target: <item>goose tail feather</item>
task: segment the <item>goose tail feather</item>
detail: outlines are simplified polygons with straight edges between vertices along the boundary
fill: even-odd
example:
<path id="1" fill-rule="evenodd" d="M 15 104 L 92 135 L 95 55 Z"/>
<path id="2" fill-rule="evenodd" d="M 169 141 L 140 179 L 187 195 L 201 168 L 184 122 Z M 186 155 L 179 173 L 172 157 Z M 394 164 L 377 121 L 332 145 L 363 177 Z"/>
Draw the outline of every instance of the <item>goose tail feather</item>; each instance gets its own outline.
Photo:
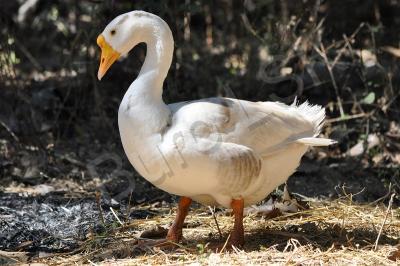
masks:
<path id="1" fill-rule="evenodd" d="M 305 144 L 303 145 L 312 146 L 327 146 L 332 145 L 337 143 L 337 141 L 331 139 L 323 138 L 318 138 L 313 137 L 309 138 L 303 138 L 296 140 L 296 143 Z"/>

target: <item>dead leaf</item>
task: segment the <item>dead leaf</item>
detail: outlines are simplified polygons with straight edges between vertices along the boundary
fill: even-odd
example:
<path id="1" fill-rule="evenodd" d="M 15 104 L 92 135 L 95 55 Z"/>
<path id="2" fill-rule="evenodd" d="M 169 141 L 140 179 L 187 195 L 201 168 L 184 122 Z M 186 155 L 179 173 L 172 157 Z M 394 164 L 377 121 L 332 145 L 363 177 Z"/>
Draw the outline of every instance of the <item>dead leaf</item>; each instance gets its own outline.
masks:
<path id="1" fill-rule="evenodd" d="M 364 151 L 364 141 L 360 141 L 355 145 L 348 151 L 348 155 L 353 157 L 361 155 Z M 379 137 L 375 134 L 369 134 L 367 140 L 367 149 L 370 149 L 380 144 L 380 142 Z"/>
<path id="2" fill-rule="evenodd" d="M 17 263 L 23 263 L 28 261 L 28 253 L 26 252 L 13 252 L 1 251 L 0 249 L 0 265 L 6 264 L 5 265 Z"/>
<path id="3" fill-rule="evenodd" d="M 375 165 L 377 165 L 384 160 L 385 156 L 381 153 L 380 153 L 376 155 L 372 158 L 372 162 L 373 161 Z"/>
<path id="4" fill-rule="evenodd" d="M 364 49 L 356 51 L 356 52 L 362 60 L 362 63 L 363 61 L 365 67 L 371 67 L 377 64 L 377 59 L 375 54 L 368 50 Z"/>
<path id="5" fill-rule="evenodd" d="M 392 154 L 391 157 L 392 161 L 398 164 L 400 164 L 400 153 L 395 153 L 397 154 Z"/>
<path id="6" fill-rule="evenodd" d="M 21 243 L 15 248 L 18 250 L 22 250 L 27 248 L 31 246 L 34 242 L 32 241 L 25 241 Z"/>
<path id="7" fill-rule="evenodd" d="M 393 251 L 389 254 L 388 259 L 393 261 L 400 260 L 400 245 L 397 245 L 396 248 L 397 249 Z"/>
<path id="8" fill-rule="evenodd" d="M 293 213 L 297 212 L 302 208 L 296 199 L 292 198 L 289 193 L 286 185 L 285 185 L 281 201 L 275 201 L 271 198 L 264 204 L 261 205 L 248 207 L 244 209 L 244 215 L 251 214 L 260 214 L 269 218 L 274 218 L 279 216 L 285 213 Z"/>
<path id="9" fill-rule="evenodd" d="M 146 230 L 140 233 L 140 238 L 144 238 L 155 239 L 164 238 L 167 236 L 168 230 L 168 229 L 158 225 L 156 225 L 156 226 L 148 230 Z"/>
<path id="10" fill-rule="evenodd" d="M 55 191 L 55 188 L 52 186 L 44 184 L 40 184 L 35 186 L 30 187 L 18 186 L 8 187 L 4 190 L 7 192 L 12 193 L 24 193 L 28 195 L 45 195 L 51 192 Z"/>

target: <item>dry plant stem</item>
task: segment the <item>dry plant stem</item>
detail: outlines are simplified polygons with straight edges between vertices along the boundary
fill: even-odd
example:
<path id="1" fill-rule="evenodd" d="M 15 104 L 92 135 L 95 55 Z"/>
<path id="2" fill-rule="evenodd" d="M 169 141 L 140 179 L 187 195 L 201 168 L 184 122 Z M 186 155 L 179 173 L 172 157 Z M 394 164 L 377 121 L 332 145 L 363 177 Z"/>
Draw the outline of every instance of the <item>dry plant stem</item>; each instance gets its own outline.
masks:
<path id="1" fill-rule="evenodd" d="M 335 118 L 331 119 L 327 119 L 326 122 L 328 124 L 338 122 L 346 121 L 350 120 L 355 119 L 366 117 L 368 117 L 372 114 L 370 113 L 359 113 L 361 114 L 350 115 L 348 116 Z"/>
<path id="2" fill-rule="evenodd" d="M 340 99 L 339 89 L 337 85 L 336 81 L 334 77 L 332 65 L 330 64 L 327 56 L 326 51 L 323 44 L 321 42 L 320 46 L 320 50 L 319 48 L 315 46 L 315 49 L 323 59 L 327 67 L 332 83 L 333 86 L 335 90 L 337 101 L 341 117 L 343 117 L 345 116 L 344 112 L 341 97 Z"/>
<path id="3" fill-rule="evenodd" d="M 19 142 L 19 139 L 11 129 L 2 121 L 0 121 L 0 125 L 7 131 L 16 142 Z"/>
<path id="4" fill-rule="evenodd" d="M 368 204 L 372 206 L 386 199 L 392 192 L 392 184 L 390 181 L 388 191 L 385 195 L 374 201 Z"/>
<path id="5" fill-rule="evenodd" d="M 89 265 L 97 265 L 97 264 L 88 259 L 87 261 L 91 264 Z"/>
<path id="6" fill-rule="evenodd" d="M 337 47 L 340 47 L 340 45 L 344 45 L 346 41 L 347 40 L 343 40 L 345 39 L 339 41 L 332 43 L 333 44 L 327 46 L 326 49 L 327 50 Z M 348 38 L 350 39 L 354 39 L 355 37 L 365 25 L 365 24 L 363 21 L 358 27 Z"/>
<path id="7" fill-rule="evenodd" d="M 397 98 L 400 94 L 396 94 L 389 102 L 382 107 L 382 110 L 386 113 L 390 106 L 395 102 Z"/>
<path id="8" fill-rule="evenodd" d="M 244 233 L 243 222 L 243 218 L 244 200 L 242 199 L 233 199 L 231 203 L 231 206 L 233 210 L 234 218 L 234 226 L 230 236 L 229 245 L 231 246 L 242 247 L 244 244 Z"/>
<path id="9" fill-rule="evenodd" d="M 374 251 L 378 250 L 377 249 L 378 243 L 382 233 L 384 227 L 387 220 L 387 218 L 392 206 L 394 195 L 395 197 L 395 193 L 394 192 L 391 196 L 385 215 L 384 219 L 382 223 L 374 246 Z"/>
<path id="10" fill-rule="evenodd" d="M 172 241 L 177 242 L 182 238 L 182 230 L 184 222 L 189 210 L 189 208 L 193 200 L 187 197 L 181 197 L 178 206 L 177 214 L 173 223 L 169 230 L 167 235 L 167 239 Z"/>
<path id="11" fill-rule="evenodd" d="M 124 225 L 117 215 L 112 207 L 110 207 L 110 210 L 111 212 L 114 216 L 118 222 L 121 226 L 125 226 Z"/>
<path id="12" fill-rule="evenodd" d="M 43 67 L 41 65 L 23 44 L 14 36 L 14 39 L 16 44 L 21 51 L 32 64 L 38 71 L 42 71 L 43 69 Z"/>
<path id="13" fill-rule="evenodd" d="M 191 12 L 189 11 L 190 12 L 186 12 L 184 16 L 183 27 L 184 25 L 184 39 L 185 41 L 189 41 L 190 39 L 191 31 L 190 26 L 191 16 Z M 187 0 L 185 0 L 185 4 L 189 5 L 189 1 Z"/>
<path id="14" fill-rule="evenodd" d="M 228 244 L 229 240 L 230 242 L 231 234 L 229 234 L 225 242 L 220 251 L 220 254 L 223 252 Z"/>
<path id="15" fill-rule="evenodd" d="M 346 48 L 350 48 L 348 49 L 351 50 L 351 54 L 354 54 L 351 44 L 351 41 L 355 39 L 355 37 L 358 33 L 364 26 L 364 23 L 361 23 L 357 29 L 348 37 L 345 35 L 343 35 L 343 40 L 342 42 L 344 43 L 342 48 L 340 50 L 338 55 L 336 56 L 332 65 L 333 68 L 336 64 L 341 58 Z M 328 48 L 325 50 L 329 50 L 329 46 Z"/>
<path id="16" fill-rule="evenodd" d="M 259 40 L 262 42 L 260 43 L 266 44 L 266 42 L 264 38 L 260 36 L 257 32 L 253 27 L 249 21 L 247 16 L 244 12 L 241 16 L 243 22 L 245 27 L 251 34 Z"/>
<path id="17" fill-rule="evenodd" d="M 216 224 L 219 235 L 219 238 L 222 239 L 222 233 L 219 226 L 218 222 L 216 218 L 215 212 L 215 208 L 212 208 L 210 205 L 209 208 L 212 214 L 215 224 Z"/>
<path id="18" fill-rule="evenodd" d="M 125 222 L 127 223 L 129 222 L 129 218 L 131 210 L 131 200 L 133 192 L 133 191 L 132 189 L 129 196 L 128 203 L 126 213 Z"/>
<path id="19" fill-rule="evenodd" d="M 101 193 L 98 191 L 97 190 L 95 195 L 96 197 L 96 203 L 98 208 L 101 221 L 103 226 L 105 225 L 105 222 L 103 212 L 101 206 L 100 197 L 101 199 Z"/>

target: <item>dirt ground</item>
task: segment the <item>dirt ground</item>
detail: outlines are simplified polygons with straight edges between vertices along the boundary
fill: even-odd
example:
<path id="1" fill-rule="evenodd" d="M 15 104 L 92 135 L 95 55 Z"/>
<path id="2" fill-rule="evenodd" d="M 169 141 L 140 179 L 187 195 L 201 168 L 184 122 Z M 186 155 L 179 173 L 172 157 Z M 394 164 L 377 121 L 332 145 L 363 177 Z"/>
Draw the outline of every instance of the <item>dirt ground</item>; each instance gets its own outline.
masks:
<path id="1" fill-rule="evenodd" d="M 380 203 L 374 204 L 355 204 L 349 196 L 333 201 L 311 201 L 308 208 L 296 213 L 290 213 L 270 219 L 259 215 L 251 214 L 244 219 L 246 245 L 243 250 L 215 251 L 215 246 L 222 247 L 232 225 L 232 218 L 229 213 L 220 210 L 215 212 L 216 224 L 210 209 L 198 206 L 193 209 L 187 219 L 184 230 L 185 241 L 172 249 L 151 248 L 137 245 L 137 238 L 147 233 L 146 237 L 162 237 L 166 232 L 165 226 L 169 224 L 174 215 L 168 204 L 153 206 L 138 206 L 132 209 L 130 217 L 125 220 L 126 216 L 119 214 L 121 224 L 112 216 L 114 224 L 106 228 L 91 231 L 85 240 L 81 240 L 80 247 L 73 252 L 49 253 L 42 251 L 32 259 L 33 262 L 57 265 L 85 264 L 112 265 L 130 265 L 134 264 L 155 265 L 163 264 L 172 265 L 178 264 L 241 265 L 267 264 L 286 265 L 315 265 L 319 264 L 352 265 L 398 265 L 395 261 L 400 251 L 398 246 L 400 233 L 400 214 L 398 209 L 392 209 Z M 21 252 L 13 259 L 26 261 L 28 253 Z"/>
<path id="2" fill-rule="evenodd" d="M 335 186 L 331 186 L 332 180 L 320 186 L 307 186 L 312 179 L 324 177 L 300 176 L 301 171 L 289 180 L 288 187 L 293 189 L 291 195 L 303 204 L 293 213 L 285 213 L 275 217 L 265 213 L 259 214 L 250 213 L 245 219 L 246 243 L 244 250 L 216 252 L 214 246 L 222 246 L 227 238 L 232 224 L 232 218 L 227 210 L 219 209 L 215 211 L 215 220 L 210 209 L 194 204 L 186 222 L 184 231 L 185 241 L 173 250 L 137 247 L 138 239 L 163 237 L 175 214 L 175 198 L 149 186 L 138 204 L 131 194 L 131 203 L 125 200 L 117 201 L 110 196 L 101 184 L 98 191 L 87 191 L 75 181 L 51 182 L 34 186 L 8 186 L 7 191 L 0 194 L 1 233 L 0 238 L 1 250 L 10 250 L 10 253 L 0 254 L 4 261 L 36 262 L 60 265 L 99 263 L 120 265 L 141 264 L 155 265 L 160 264 L 189 264 L 197 262 L 204 264 L 255 264 L 264 263 L 313 265 L 322 263 L 371 265 L 376 263 L 388 265 L 395 265 L 397 245 L 400 241 L 400 212 L 397 204 L 388 190 L 381 195 L 377 189 L 374 203 L 369 201 L 374 194 L 364 189 L 352 192 L 338 180 Z M 277 190 L 273 198 L 278 202 L 282 200 L 282 191 Z M 364 184 L 348 183 L 354 188 Z M 89 187 L 94 185 L 83 182 Z M 113 188 L 114 194 L 119 192 Z"/>

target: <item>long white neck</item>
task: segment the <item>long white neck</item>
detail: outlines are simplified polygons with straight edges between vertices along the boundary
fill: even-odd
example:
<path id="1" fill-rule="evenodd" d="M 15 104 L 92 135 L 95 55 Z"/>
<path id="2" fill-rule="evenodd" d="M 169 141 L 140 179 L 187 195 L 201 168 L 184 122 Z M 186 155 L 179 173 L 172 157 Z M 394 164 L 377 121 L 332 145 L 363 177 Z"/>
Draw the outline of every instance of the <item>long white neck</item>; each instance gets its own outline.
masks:
<path id="1" fill-rule="evenodd" d="M 129 125 L 129 127 L 137 129 L 137 135 L 146 135 L 158 134 L 168 123 L 170 112 L 169 108 L 165 104 L 162 99 L 163 83 L 166 77 L 172 61 L 174 44 L 172 34 L 167 24 L 161 18 L 151 15 L 151 17 L 146 17 L 141 20 L 141 30 L 137 35 L 133 35 L 130 41 L 131 48 L 140 42 L 146 43 L 147 47 L 146 58 L 138 76 L 128 89 L 121 103 L 119 113 L 119 122 L 125 121 L 119 125 L 123 127 Z"/>
<path id="2" fill-rule="evenodd" d="M 141 80 L 145 83 L 135 87 L 134 89 L 141 90 L 145 90 L 145 93 L 154 95 L 156 97 L 162 97 L 162 91 L 163 83 L 166 77 L 172 61 L 174 45 L 173 37 L 170 29 L 166 23 L 159 18 L 154 16 L 154 19 L 150 21 L 143 26 L 143 31 L 141 35 L 141 41 L 145 43 L 147 47 L 146 56 L 144 63 L 137 78 L 137 82 Z"/>

